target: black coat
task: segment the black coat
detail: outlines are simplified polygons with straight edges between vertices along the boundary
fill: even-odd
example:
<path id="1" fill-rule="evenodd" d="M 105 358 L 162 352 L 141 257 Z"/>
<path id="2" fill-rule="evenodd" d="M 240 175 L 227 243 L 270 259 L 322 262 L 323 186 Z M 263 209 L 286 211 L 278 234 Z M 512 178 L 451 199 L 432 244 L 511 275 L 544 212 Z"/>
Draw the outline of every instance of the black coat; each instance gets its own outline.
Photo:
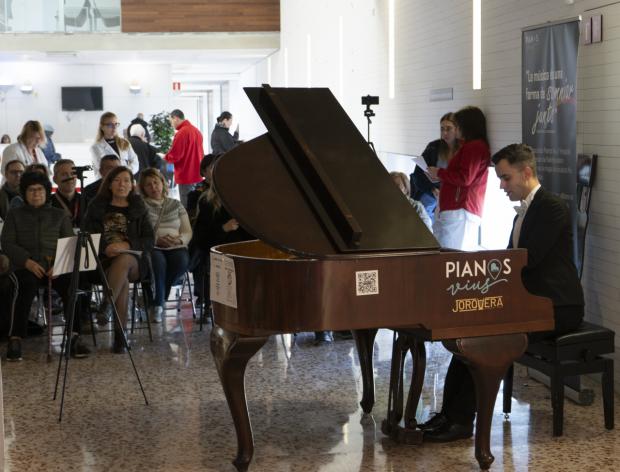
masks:
<path id="1" fill-rule="evenodd" d="M 139 163 L 139 172 L 147 168 L 155 168 L 162 171 L 163 160 L 157 153 L 156 148 L 149 144 L 143 141 L 140 137 L 132 136 L 129 140 L 133 149 L 138 157 Z"/>
<path id="2" fill-rule="evenodd" d="M 148 218 L 148 212 L 145 204 L 142 198 L 138 195 L 134 195 L 130 198 L 128 210 L 128 221 L 127 234 L 131 250 L 143 251 L 143 256 L 140 261 L 140 272 L 141 278 L 145 278 L 149 271 L 149 255 L 154 246 L 154 234 L 153 227 Z M 100 233 L 102 236 L 100 241 L 99 254 L 102 260 L 106 260 L 105 251 L 107 244 L 103 238 L 104 228 L 103 222 L 105 214 L 108 208 L 109 202 L 100 196 L 96 196 L 89 204 L 82 225 L 82 229 L 92 234 Z"/>
<path id="3" fill-rule="evenodd" d="M 235 147 L 238 143 L 238 132 L 235 132 L 234 135 L 231 135 L 228 129 L 220 125 L 216 125 L 212 133 L 211 138 L 211 143 L 212 153 L 217 155 L 222 154 L 230 150 Z"/>
<path id="4" fill-rule="evenodd" d="M 255 239 L 240 226 L 236 231 L 225 232 L 221 226 L 232 218 L 223 206 L 216 210 L 205 196 L 199 200 L 199 212 L 193 230 L 193 236 L 190 245 L 193 248 L 197 247 L 203 251 L 208 252 L 210 248 L 216 245 Z"/>
<path id="5" fill-rule="evenodd" d="M 528 249 L 528 262 L 522 273 L 522 278 L 525 288 L 533 294 L 550 298 L 555 306 L 584 305 L 583 291 L 572 256 L 573 252 L 573 236 L 569 211 L 564 201 L 541 187 L 536 193 L 527 211 L 523 220 L 519 237 L 518 247 Z M 512 232 L 511 232 L 509 248 L 512 248 Z"/>
<path id="6" fill-rule="evenodd" d="M 439 188 L 439 182 L 433 184 L 419 166 L 415 166 L 414 173 L 410 174 L 411 196 L 414 200 L 421 200 L 422 195 L 426 194 L 434 198 L 433 189 L 435 188 Z M 441 140 L 439 139 L 429 143 L 421 154 L 428 166 L 436 167 L 437 165 Z"/>

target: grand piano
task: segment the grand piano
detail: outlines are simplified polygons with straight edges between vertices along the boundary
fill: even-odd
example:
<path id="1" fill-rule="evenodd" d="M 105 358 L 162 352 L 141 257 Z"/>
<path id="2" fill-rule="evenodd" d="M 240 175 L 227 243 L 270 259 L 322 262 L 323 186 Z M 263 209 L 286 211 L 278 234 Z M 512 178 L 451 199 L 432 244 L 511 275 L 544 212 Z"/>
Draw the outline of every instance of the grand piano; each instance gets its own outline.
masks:
<path id="1" fill-rule="evenodd" d="M 369 414 L 374 404 L 372 353 L 375 334 L 380 327 L 398 331 L 401 342 L 394 349 L 388 418 L 383 425 L 384 433 L 414 444 L 423 440 L 413 418 L 424 375 L 424 340 L 441 340 L 454 355 L 461 356 L 470 367 L 477 390 L 475 456 L 482 469 L 488 469 L 494 459 L 489 447 L 492 413 L 500 382 L 507 368 L 526 350 L 528 332 L 554 329 L 551 301 L 526 292 L 519 276 L 528 256 L 525 250 L 462 252 L 441 249 L 329 89 L 273 88 L 267 85 L 244 89 L 269 132 L 231 150 L 218 160 L 212 178 L 224 206 L 258 240 L 217 246 L 211 249 L 211 297 L 215 314 L 210 346 L 237 433 L 238 449 L 233 463 L 240 472 L 248 469 L 253 455 L 253 438 L 245 394 L 244 376 L 247 363 L 274 334 L 327 330 L 353 330 L 363 377 L 362 409 Z M 400 425 L 402 417 L 402 360 L 407 349 L 414 353 L 414 372 L 404 426 Z"/>

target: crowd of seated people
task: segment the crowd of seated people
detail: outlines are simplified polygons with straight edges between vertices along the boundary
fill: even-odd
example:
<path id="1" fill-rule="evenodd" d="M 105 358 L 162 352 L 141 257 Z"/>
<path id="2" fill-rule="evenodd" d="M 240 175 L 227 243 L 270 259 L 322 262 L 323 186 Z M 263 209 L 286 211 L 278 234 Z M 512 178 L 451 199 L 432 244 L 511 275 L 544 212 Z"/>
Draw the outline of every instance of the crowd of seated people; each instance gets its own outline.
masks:
<path id="1" fill-rule="evenodd" d="M 214 245 L 254 239 L 223 206 L 210 175 L 218 156 L 214 154 L 206 155 L 199 166 L 203 179 L 188 196 L 188 208 L 169 196 L 167 181 L 160 171 L 161 160 L 154 147 L 147 143 L 144 126 L 133 124 L 129 141 L 118 134 L 120 123 L 114 112 L 101 114 L 90 156 L 98 179 L 81 189 L 77 187 L 75 162 L 58 155 L 51 174 L 42 148 L 46 146 L 46 133 L 40 122 L 31 120 L 24 124 L 17 140 L 4 148 L 1 161 L 0 214 L 2 252 L 8 256 L 11 271 L 18 286 L 15 305 L 8 315 L 0 314 L 0 334 L 8 337 L 7 358 L 14 361 L 22 358 L 21 340 L 28 334 L 28 322 L 33 301 L 39 290 L 50 282 L 62 301 L 63 310 L 67 314 L 69 275 L 51 276 L 58 239 L 74 235 L 79 229 L 101 235 L 99 254 L 112 294 L 112 304 L 120 322 L 114 324 L 113 352 L 123 352 L 126 346 L 121 328 L 127 324 L 130 287 L 132 282 L 144 282 L 150 297 L 149 320 L 159 323 L 165 315 L 165 305 L 174 284 L 179 283 L 190 270 L 194 273 L 195 295 L 207 300 L 209 252 Z M 429 161 L 429 173 L 422 178 L 434 183 L 431 190 L 436 198 L 439 186 L 461 185 L 454 164 L 463 161 L 470 164 L 476 185 L 483 188 L 486 183 L 479 171 L 487 164 L 488 154 L 484 117 L 478 109 L 467 108 L 455 114 L 448 114 L 441 118 L 442 135 L 437 158 Z M 73 330 L 69 335 L 66 347 L 74 357 L 85 357 L 90 352 L 80 339 L 81 328 L 92 319 L 90 300 L 76 297 L 77 301 Z M 421 189 L 410 188 L 408 177 L 401 173 L 392 173 L 392 178 L 430 229 L 433 216 L 428 214 L 422 203 L 408 197 Z M 102 284 L 96 271 L 91 271 L 79 287 L 87 293 L 92 284 Z M 471 210 L 468 199 L 463 206 L 467 211 L 476 213 L 479 202 Z M 447 211 L 439 197 L 440 212 Z M 52 194 L 52 181 L 56 189 Z"/>

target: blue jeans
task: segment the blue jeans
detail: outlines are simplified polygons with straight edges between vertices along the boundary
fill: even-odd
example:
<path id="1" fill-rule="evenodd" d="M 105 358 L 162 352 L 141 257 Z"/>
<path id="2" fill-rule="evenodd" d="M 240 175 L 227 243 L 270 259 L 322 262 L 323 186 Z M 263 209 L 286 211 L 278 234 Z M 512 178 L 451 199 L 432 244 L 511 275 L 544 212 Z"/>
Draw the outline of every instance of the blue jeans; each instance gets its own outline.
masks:
<path id="1" fill-rule="evenodd" d="M 152 263 L 154 274 L 155 286 L 154 305 L 163 307 L 169 296 L 172 285 L 179 280 L 188 269 L 189 257 L 187 249 L 182 248 L 171 250 L 165 250 L 154 249 L 151 254 Z"/>

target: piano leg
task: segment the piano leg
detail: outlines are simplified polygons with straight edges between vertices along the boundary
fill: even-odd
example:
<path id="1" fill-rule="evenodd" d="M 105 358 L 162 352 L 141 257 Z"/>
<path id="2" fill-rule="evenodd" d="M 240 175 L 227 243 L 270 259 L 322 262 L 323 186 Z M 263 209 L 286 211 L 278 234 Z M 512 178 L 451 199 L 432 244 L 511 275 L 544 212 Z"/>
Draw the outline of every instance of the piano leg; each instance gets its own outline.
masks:
<path id="1" fill-rule="evenodd" d="M 419 340 L 413 335 L 399 331 L 394 337 L 391 368 L 387 418 L 382 423 L 382 432 L 390 437 L 396 442 L 410 445 L 421 444 L 423 439 L 423 432 L 417 428 L 415 416 L 417 405 L 422 391 L 426 361 L 426 353 L 423 339 Z M 407 352 L 411 352 L 413 360 L 413 373 L 405 410 L 404 426 L 400 426 L 400 422 L 403 417 L 404 369 Z"/>
<path id="2" fill-rule="evenodd" d="M 373 353 L 374 342 L 378 329 L 368 329 L 366 330 L 354 330 L 352 331 L 356 344 L 362 377 L 363 383 L 363 393 L 360 405 L 365 413 L 371 413 L 375 400 L 373 362 L 372 358 Z"/>
<path id="3" fill-rule="evenodd" d="M 237 455 L 233 464 L 239 472 L 247 471 L 253 455 L 254 446 L 251 426 L 245 394 L 244 376 L 247 363 L 266 342 L 269 337 L 247 337 L 228 331 L 216 326 L 212 329 L 211 338 L 211 351 L 214 357 L 217 369 L 236 430 L 238 446 Z"/>
<path id="4" fill-rule="evenodd" d="M 463 358 L 469 367 L 475 385 L 477 409 L 475 439 L 475 455 L 481 469 L 488 470 L 495 459 L 490 450 L 490 433 L 493 411 L 500 383 L 506 372 L 513 362 L 521 356 L 527 347 L 527 336 L 522 334 L 504 335 L 466 338 L 444 341 L 444 346 L 454 354 Z"/>

